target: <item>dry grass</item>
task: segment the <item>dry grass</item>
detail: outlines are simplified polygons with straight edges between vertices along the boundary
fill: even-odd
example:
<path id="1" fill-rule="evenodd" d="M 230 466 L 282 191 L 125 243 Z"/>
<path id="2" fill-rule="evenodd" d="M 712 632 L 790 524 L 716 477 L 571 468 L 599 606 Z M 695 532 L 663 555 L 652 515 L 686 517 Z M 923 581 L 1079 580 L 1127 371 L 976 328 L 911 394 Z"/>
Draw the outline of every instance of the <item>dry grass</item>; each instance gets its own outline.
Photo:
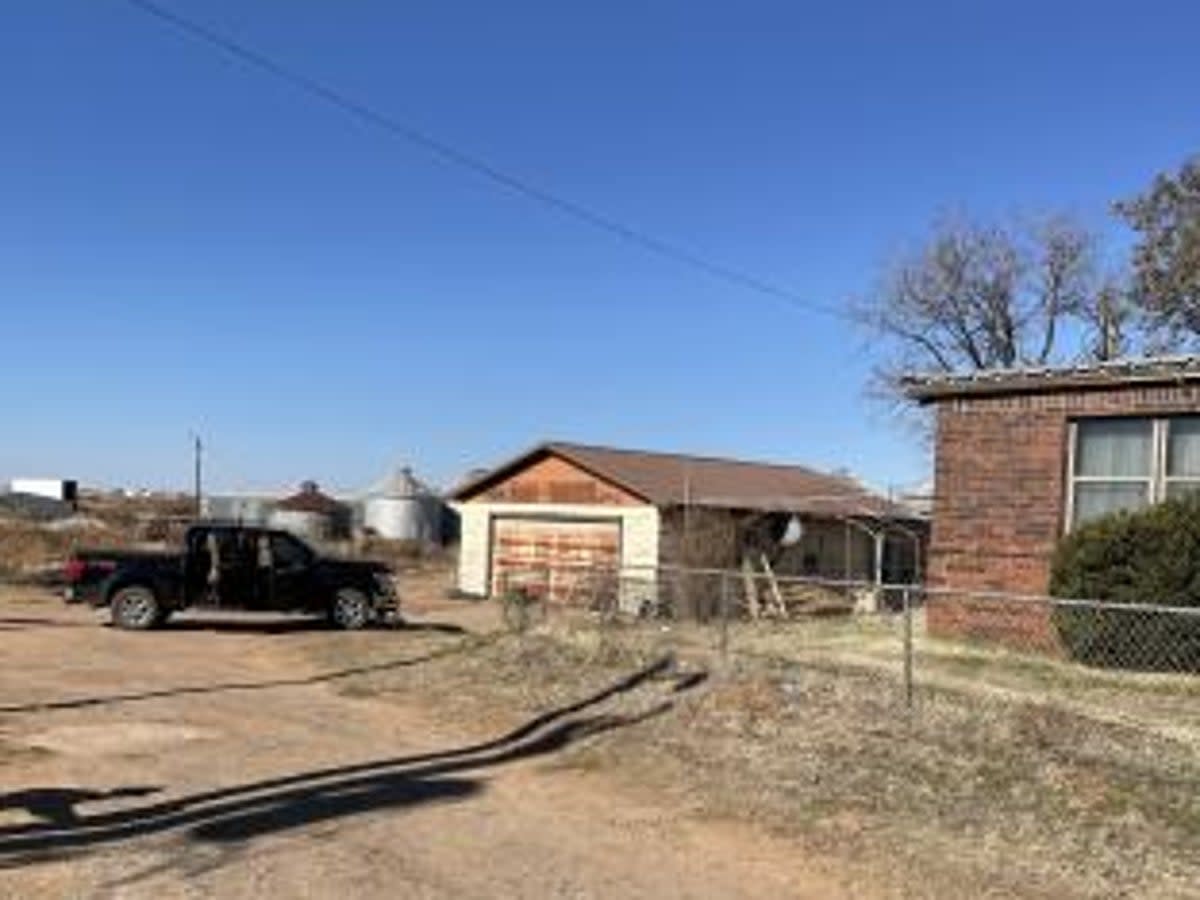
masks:
<path id="1" fill-rule="evenodd" d="M 11 520 L 0 520 L 0 578 L 18 578 L 50 568 L 60 566 L 76 547 L 100 544 L 110 546 L 121 542 L 121 535 L 107 529 L 91 528 L 76 530 L 57 531 L 38 524 Z"/>
<path id="2" fill-rule="evenodd" d="M 566 752 L 556 764 L 606 771 L 636 788 L 650 787 L 695 813 L 751 821 L 795 839 L 802 847 L 880 876 L 902 896 L 1185 897 L 1200 883 L 1200 762 L 1192 746 L 1158 732 L 1034 701 L 1034 686 L 1062 677 L 1063 693 L 1090 682 L 1088 672 L 1060 672 L 959 648 L 926 646 L 929 661 L 944 657 L 948 681 L 925 680 L 916 714 L 908 714 L 899 698 L 886 627 L 851 638 L 844 625 L 824 624 L 787 637 L 785 654 L 765 634 L 757 647 L 749 630 L 733 636 L 737 647 L 754 651 L 736 657 L 703 688 L 678 697 L 673 713 L 583 744 Z M 498 637 L 417 667 L 374 676 L 368 689 L 375 696 L 435 696 L 442 716 L 501 728 L 585 695 L 670 648 L 691 668 L 715 666 L 712 631 L 639 627 L 591 628 L 559 623 L 527 635 Z M 999 666 L 1020 690 L 984 694 L 966 687 L 965 671 Z M 627 695 L 615 704 L 644 709 L 647 698 Z M 1120 690 L 1107 674 L 1095 680 L 1109 691 Z M 1162 682 L 1152 690 L 1177 698 Z M 424 638 L 443 647 L 446 636 Z"/>
<path id="3" fill-rule="evenodd" d="M 41 523 L 19 519 L 0 519 L 0 579 L 17 580 L 59 568 L 75 549 L 82 547 L 125 547 L 137 544 L 173 542 L 181 539 L 186 517 L 191 510 L 191 502 L 183 498 L 160 497 L 113 497 L 88 495 L 81 500 L 78 512 L 79 527 L 62 527 L 62 523 Z"/>
<path id="4" fill-rule="evenodd" d="M 1187 743 L 1200 752 L 1200 677 L 1184 674 L 1139 673 L 1097 669 L 1033 653 L 1023 654 L 988 643 L 967 643 L 926 637 L 919 622 L 914 645 L 914 677 L 918 688 L 965 692 L 995 702 L 1017 702 L 1050 708 L 1112 724 L 1127 725 Z M 903 664 L 902 622 L 896 617 L 860 617 L 851 619 L 761 627 L 741 626 L 730 638 L 738 656 L 867 670 L 887 679 L 896 689 Z"/>
<path id="5" fill-rule="evenodd" d="M 375 536 L 369 536 L 359 541 L 354 549 L 355 555 L 363 558 L 376 560 L 387 563 L 398 572 L 450 571 L 454 559 L 452 550 L 420 541 L 387 539 Z"/>
<path id="6" fill-rule="evenodd" d="M 161 531 L 165 529 L 167 523 L 188 521 L 195 513 L 195 501 L 190 496 L 180 495 L 121 496 L 113 495 L 88 494 L 81 498 L 79 505 L 80 514 L 102 520 L 113 530 L 124 533 L 131 533 L 147 527 Z"/>

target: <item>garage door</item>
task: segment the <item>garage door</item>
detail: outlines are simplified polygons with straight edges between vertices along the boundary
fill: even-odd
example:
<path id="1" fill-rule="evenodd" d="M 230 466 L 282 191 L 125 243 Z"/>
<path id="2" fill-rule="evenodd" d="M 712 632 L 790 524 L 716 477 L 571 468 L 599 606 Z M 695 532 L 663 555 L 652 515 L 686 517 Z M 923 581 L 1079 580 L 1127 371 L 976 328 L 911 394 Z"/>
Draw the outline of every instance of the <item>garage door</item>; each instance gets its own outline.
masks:
<path id="1" fill-rule="evenodd" d="M 580 582 L 582 571 L 589 569 L 616 569 L 620 562 L 621 524 L 617 521 L 548 520 L 521 518 L 497 518 L 493 520 L 491 581 L 493 595 L 498 595 L 514 585 L 521 585 L 552 600 L 564 602 L 572 597 L 572 588 Z"/>

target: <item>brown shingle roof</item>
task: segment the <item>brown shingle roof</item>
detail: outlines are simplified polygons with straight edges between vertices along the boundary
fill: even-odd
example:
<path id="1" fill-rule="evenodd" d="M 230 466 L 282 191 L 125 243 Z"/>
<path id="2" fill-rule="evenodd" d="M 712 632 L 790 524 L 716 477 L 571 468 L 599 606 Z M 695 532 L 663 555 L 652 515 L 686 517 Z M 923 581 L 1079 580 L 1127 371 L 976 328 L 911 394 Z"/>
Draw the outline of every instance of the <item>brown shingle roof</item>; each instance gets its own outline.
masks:
<path id="1" fill-rule="evenodd" d="M 329 515 L 338 513 L 343 507 L 340 502 L 320 491 L 315 482 L 307 481 L 302 484 L 299 492 L 280 501 L 275 505 L 279 509 L 290 511 L 316 513 Z"/>
<path id="2" fill-rule="evenodd" d="M 602 447 L 555 441 L 544 443 L 457 489 L 453 494 L 455 500 L 466 500 L 545 455 L 556 455 L 660 507 L 688 504 L 709 507 L 802 513 L 841 518 L 846 516 L 917 518 L 912 512 L 870 491 L 852 477 L 820 472 L 807 467 L 658 452 Z"/>

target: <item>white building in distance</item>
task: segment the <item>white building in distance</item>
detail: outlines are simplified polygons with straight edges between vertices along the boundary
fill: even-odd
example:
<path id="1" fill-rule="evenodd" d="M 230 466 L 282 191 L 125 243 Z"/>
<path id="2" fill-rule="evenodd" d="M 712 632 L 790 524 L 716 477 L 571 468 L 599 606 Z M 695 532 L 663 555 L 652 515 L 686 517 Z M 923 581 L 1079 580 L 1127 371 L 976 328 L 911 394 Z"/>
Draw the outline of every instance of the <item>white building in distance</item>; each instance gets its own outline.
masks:
<path id="1" fill-rule="evenodd" d="M 78 496 L 78 483 L 74 480 L 43 478 L 17 478 L 11 480 L 9 487 L 11 493 L 31 495 L 56 500 L 73 504 L 77 502 Z"/>

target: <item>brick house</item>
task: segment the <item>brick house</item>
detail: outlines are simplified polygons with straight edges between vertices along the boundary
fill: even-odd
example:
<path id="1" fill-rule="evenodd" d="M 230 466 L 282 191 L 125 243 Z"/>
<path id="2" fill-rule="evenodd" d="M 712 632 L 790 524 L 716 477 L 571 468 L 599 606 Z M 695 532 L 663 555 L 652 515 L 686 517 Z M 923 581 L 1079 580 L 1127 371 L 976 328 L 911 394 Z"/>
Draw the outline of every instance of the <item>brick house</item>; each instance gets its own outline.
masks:
<path id="1" fill-rule="evenodd" d="M 749 553 L 775 546 L 794 517 L 802 521 L 800 541 L 775 562 L 809 573 L 864 578 L 912 578 L 924 523 L 909 511 L 869 491 L 853 478 L 803 467 L 552 442 L 542 444 L 469 481 L 451 494 L 452 505 L 462 518 L 458 584 L 462 593 L 478 596 L 497 594 L 514 573 L 545 571 L 551 598 L 559 598 L 579 568 L 640 570 L 652 578 L 659 567 L 672 564 L 735 569 Z"/>
<path id="2" fill-rule="evenodd" d="M 961 376 L 909 377 L 905 384 L 908 395 L 936 412 L 935 489 L 927 577 L 929 587 L 1042 595 L 1048 592 L 1051 558 L 1058 539 L 1076 525 L 1115 510 L 1140 508 L 1182 491 L 1200 487 L 1200 357 L 1170 357 L 1062 368 L 988 371 Z M 927 613 L 930 632 L 999 639 L 1011 643 L 1057 649 L 1057 640 L 1046 606 L 963 602 L 932 602 Z"/>

